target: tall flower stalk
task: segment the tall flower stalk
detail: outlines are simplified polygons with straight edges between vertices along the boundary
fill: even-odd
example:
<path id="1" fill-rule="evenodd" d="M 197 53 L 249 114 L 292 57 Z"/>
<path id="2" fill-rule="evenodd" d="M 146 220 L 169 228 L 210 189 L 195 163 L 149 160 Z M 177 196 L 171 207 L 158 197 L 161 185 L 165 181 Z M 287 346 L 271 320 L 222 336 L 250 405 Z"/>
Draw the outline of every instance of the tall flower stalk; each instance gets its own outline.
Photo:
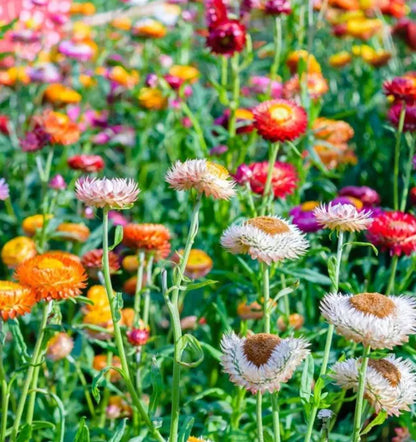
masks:
<path id="1" fill-rule="evenodd" d="M 278 142 L 272 144 L 270 148 L 269 159 L 268 171 L 263 195 L 262 204 L 260 214 L 263 215 L 270 212 L 273 200 L 273 196 L 272 181 L 274 168 L 276 161 L 279 149 L 280 144 Z"/>
<path id="2" fill-rule="evenodd" d="M 400 157 L 400 153 L 401 139 L 403 131 L 404 124 L 406 112 L 406 105 L 404 102 L 400 112 L 398 128 L 396 134 L 396 138 L 394 154 L 394 168 L 393 191 L 393 204 L 394 210 L 399 210 L 399 175 Z"/>

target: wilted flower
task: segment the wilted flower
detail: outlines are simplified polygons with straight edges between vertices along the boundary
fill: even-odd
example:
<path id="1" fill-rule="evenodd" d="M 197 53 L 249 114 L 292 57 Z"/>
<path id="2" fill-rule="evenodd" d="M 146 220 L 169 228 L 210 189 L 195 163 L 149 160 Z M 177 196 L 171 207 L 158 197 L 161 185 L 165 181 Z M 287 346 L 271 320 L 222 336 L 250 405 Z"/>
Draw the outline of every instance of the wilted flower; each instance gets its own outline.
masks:
<path id="1" fill-rule="evenodd" d="M 385 410 L 388 415 L 400 415 L 402 411 L 409 411 L 411 405 L 416 401 L 416 375 L 414 365 L 410 362 L 392 355 L 389 355 L 382 359 L 369 359 L 365 377 L 365 389 L 364 393 L 365 397 L 375 409 L 376 413 Z M 358 392 L 359 378 L 359 372 L 361 363 L 361 359 L 348 359 L 341 362 L 337 362 L 332 368 L 333 374 L 330 376 L 335 380 L 336 384 L 345 389 L 352 389 Z"/>
<path id="2" fill-rule="evenodd" d="M 1 253 L 1 258 L 4 264 L 9 267 L 14 267 L 16 266 L 25 260 L 34 257 L 37 253 L 35 244 L 33 240 L 27 237 L 23 236 L 18 236 L 6 242 L 3 247 Z"/>
<path id="3" fill-rule="evenodd" d="M 288 381 L 297 367 L 309 352 L 307 342 L 302 339 L 290 338 L 282 339 L 275 335 L 265 333 L 255 334 L 245 338 L 240 338 L 232 332 L 223 336 L 221 343 L 222 353 L 222 365 L 225 372 L 229 374 L 232 382 L 248 390 L 254 394 L 258 391 L 263 393 L 267 391 L 271 393 L 279 390 L 281 384 Z"/>
<path id="4" fill-rule="evenodd" d="M 183 163 L 178 160 L 166 174 L 166 181 L 176 190 L 187 190 L 194 189 L 201 193 L 203 193 L 207 196 L 212 196 L 216 199 L 228 199 L 235 195 L 234 183 L 230 178 L 229 172 L 222 166 L 216 163 L 204 159 L 200 160 L 188 160 Z"/>
<path id="5" fill-rule="evenodd" d="M 57 361 L 65 358 L 72 352 L 74 345 L 73 339 L 65 332 L 57 333 L 48 341 L 46 355 L 49 359 L 53 361 Z"/>
<path id="6" fill-rule="evenodd" d="M 416 302 L 413 298 L 406 296 L 387 296 L 377 293 L 363 293 L 356 295 L 346 295 L 334 293 L 325 296 L 321 302 L 320 307 L 321 313 L 329 323 L 334 325 L 338 332 L 348 339 L 368 345 L 375 349 L 389 349 L 408 341 L 408 335 L 416 333 Z"/>
<path id="7" fill-rule="evenodd" d="M 330 204 L 326 205 L 321 205 L 314 209 L 314 214 L 318 223 L 323 226 L 332 230 L 354 232 L 366 230 L 372 222 L 371 211 L 358 211 L 354 205 L 350 204 Z"/>
<path id="8" fill-rule="evenodd" d="M 287 221 L 278 217 L 263 216 L 246 220 L 243 224 L 230 226 L 222 235 L 221 240 L 221 245 L 233 254 L 249 254 L 252 259 L 257 259 L 268 264 L 286 259 L 296 259 L 305 253 L 309 245 L 303 234 L 294 226 Z"/>
<path id="9" fill-rule="evenodd" d="M 85 177 L 78 179 L 75 185 L 76 197 L 87 205 L 99 208 L 118 210 L 128 209 L 136 200 L 140 191 L 136 183 L 131 179 L 126 179 L 120 178 L 110 179 L 106 178 L 100 179 Z"/>
<path id="10" fill-rule="evenodd" d="M 13 319 L 17 316 L 23 315 L 31 310 L 33 306 L 36 302 L 36 298 L 35 294 L 31 288 L 14 282 L 6 281 L 0 281 L 0 314 L 3 320 Z"/>
<path id="11" fill-rule="evenodd" d="M 4 200 L 3 201 L 9 198 L 9 187 L 5 179 L 4 178 L 0 178 L 0 200 Z"/>

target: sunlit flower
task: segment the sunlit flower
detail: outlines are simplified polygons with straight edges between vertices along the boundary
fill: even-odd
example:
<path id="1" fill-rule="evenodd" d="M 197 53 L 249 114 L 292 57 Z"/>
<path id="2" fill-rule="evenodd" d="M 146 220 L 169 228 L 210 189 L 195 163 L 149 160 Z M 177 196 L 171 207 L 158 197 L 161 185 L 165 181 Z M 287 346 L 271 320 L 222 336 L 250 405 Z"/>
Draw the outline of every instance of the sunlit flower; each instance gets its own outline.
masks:
<path id="1" fill-rule="evenodd" d="M 87 173 L 99 172 L 103 169 L 105 165 L 104 161 L 102 157 L 98 155 L 92 155 L 83 154 L 79 155 L 75 155 L 67 159 L 68 166 L 72 169 L 76 170 L 80 170 Z"/>
<path id="2" fill-rule="evenodd" d="M 333 293 L 325 296 L 321 302 L 320 307 L 321 313 L 329 323 L 334 325 L 338 333 L 348 339 L 368 345 L 375 349 L 392 348 L 408 341 L 408 335 L 416 333 L 416 300 L 407 296 L 387 296 L 377 293 L 363 293 L 356 295 L 346 295 Z"/>
<path id="3" fill-rule="evenodd" d="M 100 371 L 104 369 L 109 366 L 114 367 L 121 369 L 121 362 L 119 357 L 114 355 L 112 357 L 108 362 L 108 355 L 106 354 L 95 355 L 92 364 L 92 366 L 95 370 Z M 107 371 L 110 375 L 110 382 L 116 382 L 121 380 L 121 374 L 116 369 L 111 368 Z"/>
<path id="4" fill-rule="evenodd" d="M 138 97 L 139 104 L 143 107 L 150 110 L 160 110 L 166 108 L 167 104 L 167 98 L 164 96 L 162 91 L 156 88 L 145 87 L 140 89 Z"/>
<path id="5" fill-rule="evenodd" d="M 213 261 L 207 253 L 202 250 L 198 249 L 191 249 L 188 260 L 186 264 L 185 271 L 185 275 L 189 278 L 194 280 L 205 277 L 211 270 L 213 266 Z M 181 258 L 182 260 L 183 252 L 182 248 L 173 255 L 172 260 L 177 264 Z"/>
<path id="6" fill-rule="evenodd" d="M 49 359 L 53 361 L 57 361 L 65 358 L 72 352 L 74 345 L 73 339 L 65 332 L 58 332 L 48 341 L 47 346 L 47 350 L 46 355 Z"/>
<path id="7" fill-rule="evenodd" d="M 393 355 L 389 355 L 382 359 L 369 359 L 365 377 L 365 389 L 364 393 L 365 397 L 375 409 L 376 414 L 385 409 L 388 415 L 399 415 L 404 411 L 409 411 L 411 406 L 416 401 L 416 374 L 414 365 L 409 361 L 397 357 Z M 352 388 L 355 392 L 358 391 L 359 379 L 359 372 L 361 363 L 361 359 L 348 359 L 341 362 L 337 362 L 332 368 L 333 373 L 330 375 L 340 387 L 346 389 Z"/>
<path id="8" fill-rule="evenodd" d="M 48 221 L 52 219 L 54 215 L 48 214 L 43 215 L 41 214 L 37 214 L 25 218 L 22 223 L 22 228 L 26 235 L 30 236 L 34 236 L 36 233 L 36 231 L 42 229 L 44 222 L 44 221 Z"/>
<path id="9" fill-rule="evenodd" d="M 49 85 L 45 90 L 43 96 L 45 100 L 51 103 L 56 105 L 65 104 L 72 104 L 80 102 L 82 97 L 79 93 L 72 89 L 59 83 L 55 83 Z"/>
<path id="10" fill-rule="evenodd" d="M 229 172 L 222 166 L 216 163 L 204 159 L 200 160 L 188 160 L 183 163 L 178 160 L 167 173 L 165 180 L 176 190 L 187 190 L 194 189 L 201 193 L 203 193 L 207 196 L 212 196 L 216 199 L 228 199 L 235 195 L 234 183 L 230 178 Z"/>
<path id="11" fill-rule="evenodd" d="M 9 187 L 5 179 L 4 178 L 0 178 L 0 200 L 4 200 L 3 201 L 9 198 Z"/>
<path id="12" fill-rule="evenodd" d="M 81 262 L 90 277 L 94 279 L 98 279 L 98 272 L 102 270 L 103 266 L 102 267 L 103 253 L 103 249 L 95 249 L 85 253 L 82 257 Z M 110 273 L 114 273 L 118 271 L 120 267 L 119 262 L 118 256 L 113 252 L 109 251 L 109 257 Z"/>
<path id="13" fill-rule="evenodd" d="M 86 285 L 87 276 L 82 265 L 64 254 L 56 253 L 52 254 L 46 253 L 27 260 L 17 266 L 15 276 L 20 284 L 30 287 L 35 293 L 38 300 L 44 299 L 49 300 L 54 299 L 59 300 L 80 295 L 83 289 Z"/>
<path id="14" fill-rule="evenodd" d="M 305 71 L 311 73 L 321 73 L 321 68 L 314 55 L 309 53 L 305 50 L 296 50 L 291 52 L 288 57 L 286 63 L 292 75 L 298 73 L 298 65 L 301 60 L 305 65 Z"/>
<path id="15" fill-rule="evenodd" d="M 9 267 L 14 267 L 19 264 L 25 260 L 33 257 L 37 254 L 35 242 L 31 239 L 24 236 L 18 236 L 6 242 L 3 247 L 1 251 L 1 258 L 4 264 Z"/>
<path id="16" fill-rule="evenodd" d="M 416 131 L 416 104 L 405 104 L 405 110 L 403 126 L 403 132 L 412 132 Z M 398 103 L 393 105 L 390 109 L 388 113 L 388 118 L 393 125 L 397 128 L 399 127 L 400 117 L 402 110 L 402 104 Z"/>
<path id="17" fill-rule="evenodd" d="M 118 178 L 110 179 L 106 178 L 100 179 L 85 177 L 78 179 L 75 185 L 76 197 L 87 205 L 99 208 L 118 210 L 128 209 L 135 202 L 140 191 L 136 183 L 131 179 Z"/>
<path id="18" fill-rule="evenodd" d="M 287 221 L 278 217 L 263 216 L 246 220 L 243 224 L 230 226 L 222 235 L 221 240 L 221 245 L 233 254 L 249 254 L 252 259 L 257 259 L 268 264 L 286 259 L 296 259 L 305 253 L 309 245 L 303 234 L 294 226 Z"/>
<path id="19" fill-rule="evenodd" d="M 167 31 L 165 26 L 160 22 L 150 18 L 146 18 L 136 22 L 133 26 L 133 34 L 140 37 L 153 38 L 162 38 L 166 35 Z"/>
<path id="20" fill-rule="evenodd" d="M 281 384 L 286 382 L 291 378 L 294 371 L 309 352 L 307 342 L 302 339 L 290 338 L 282 339 L 275 335 L 263 333 L 252 335 L 246 338 L 240 338 L 232 332 L 223 336 L 221 343 L 222 353 L 222 365 L 225 372 L 229 374 L 232 382 L 248 390 L 254 394 L 258 391 L 263 393 L 267 391 L 271 393 L 278 391 Z"/>
<path id="21" fill-rule="evenodd" d="M 354 205 L 350 204 L 333 204 L 331 203 L 327 205 L 322 204 L 314 209 L 314 214 L 318 223 L 324 227 L 332 230 L 354 232 L 366 230 L 372 222 L 371 214 L 372 212 L 368 210 L 358 211 Z"/>
<path id="22" fill-rule="evenodd" d="M 316 218 L 314 213 L 314 209 L 319 206 L 319 203 L 315 201 L 307 201 L 298 206 L 294 207 L 289 213 L 293 218 L 292 221 L 301 231 L 306 232 L 316 232 L 321 229 L 321 225 L 318 222 Z"/>
<path id="23" fill-rule="evenodd" d="M 155 259 L 164 259 L 170 254 L 170 240 L 171 236 L 169 230 L 164 226 L 160 224 L 128 224 L 123 227 L 123 244 L 132 249 L 144 250 L 155 254 Z"/>
<path id="24" fill-rule="evenodd" d="M 56 230 L 59 235 L 59 239 L 63 239 L 68 241 L 83 242 L 82 243 L 87 241 L 90 235 L 90 231 L 88 227 L 84 224 L 80 223 L 60 223 Z"/>
<path id="25" fill-rule="evenodd" d="M 70 145 L 78 141 L 80 136 L 80 131 L 76 123 L 70 120 L 68 116 L 62 113 L 50 111 L 44 111 L 43 115 L 34 117 L 35 127 L 40 127 L 50 136 L 50 140 L 52 144 Z"/>
<path id="26" fill-rule="evenodd" d="M 411 214 L 398 211 L 383 212 L 374 217 L 372 222 L 368 229 L 367 236 L 370 242 L 384 250 L 389 250 L 390 254 L 399 256 L 402 254 L 409 255 L 416 250 L 416 217 Z"/>
<path id="27" fill-rule="evenodd" d="M 23 315 L 26 313 L 30 312 L 33 306 L 36 302 L 36 298 L 35 294 L 31 288 L 14 282 L 6 281 L 0 281 L 0 314 L 3 320 L 13 319 L 17 316 Z"/>
<path id="28" fill-rule="evenodd" d="M 253 109 L 254 119 L 254 125 L 260 135 L 267 140 L 274 142 L 280 141 L 293 140 L 299 137 L 306 131 L 307 123 L 307 115 L 304 109 L 292 102 L 285 100 L 274 100 L 264 102 L 260 104 Z"/>

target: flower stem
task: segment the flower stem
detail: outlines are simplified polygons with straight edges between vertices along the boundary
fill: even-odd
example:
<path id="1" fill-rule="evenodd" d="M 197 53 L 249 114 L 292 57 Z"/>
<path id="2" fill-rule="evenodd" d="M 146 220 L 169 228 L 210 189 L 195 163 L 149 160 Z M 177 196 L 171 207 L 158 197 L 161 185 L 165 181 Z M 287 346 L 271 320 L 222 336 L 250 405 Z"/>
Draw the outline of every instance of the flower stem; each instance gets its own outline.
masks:
<path id="1" fill-rule="evenodd" d="M 117 304 L 113 290 L 110 274 L 109 254 L 108 235 L 108 213 L 109 209 L 105 208 L 103 211 L 103 269 L 105 284 L 107 295 L 109 301 L 114 330 L 115 343 L 118 351 L 124 376 L 123 377 L 126 383 L 127 388 L 131 396 L 132 400 L 140 415 L 143 421 L 148 428 L 153 437 L 159 441 L 164 441 L 163 437 L 155 427 L 149 417 L 140 399 L 132 382 L 128 363 L 124 347 L 119 321 L 119 317 L 120 313 Z"/>
<path id="2" fill-rule="evenodd" d="M 269 152 L 269 161 L 268 172 L 263 194 L 262 206 L 260 211 L 260 215 L 264 215 L 271 210 L 271 204 L 273 200 L 272 182 L 274 167 L 279 149 L 280 143 L 273 143 Z"/>
<path id="3" fill-rule="evenodd" d="M 229 122 L 229 138 L 232 139 L 236 136 L 236 112 L 238 108 L 239 104 L 240 96 L 240 89 L 239 66 L 239 54 L 240 53 L 236 52 L 231 59 L 232 84 L 232 100 L 230 104 L 230 108 L 231 112 Z"/>
<path id="4" fill-rule="evenodd" d="M 282 34 L 281 17 L 275 17 L 274 28 L 274 53 L 273 62 L 271 66 L 270 73 L 270 79 L 268 89 L 268 97 L 270 98 L 272 94 L 272 84 L 276 79 L 279 66 L 280 60 L 282 41 Z"/>
<path id="5" fill-rule="evenodd" d="M 411 175 L 412 170 L 413 166 L 413 159 L 415 151 L 415 144 L 414 140 L 410 135 L 409 150 L 409 154 L 408 161 L 406 167 L 404 182 L 401 202 L 400 209 L 401 211 L 405 211 L 406 207 L 407 199 L 409 191 Z"/>
<path id="6" fill-rule="evenodd" d="M 391 261 L 390 277 L 389 280 L 388 286 L 386 291 L 386 295 L 392 294 L 390 293 L 394 290 L 395 284 L 395 280 L 397 268 L 398 260 L 398 255 L 394 255 Z"/>
<path id="7" fill-rule="evenodd" d="M 184 113 L 190 120 L 192 124 L 199 141 L 200 148 L 202 148 L 202 152 L 199 153 L 203 156 L 204 156 L 208 154 L 208 148 L 201 125 L 195 115 L 191 110 L 187 104 L 183 99 L 181 102 L 181 106 L 182 110 Z"/>
<path id="8" fill-rule="evenodd" d="M 136 286 L 134 301 L 134 319 L 133 323 L 136 328 L 139 322 L 140 316 L 141 292 L 142 291 L 143 279 L 145 260 L 145 252 L 141 250 L 138 254 L 138 264 Z"/>
<path id="9" fill-rule="evenodd" d="M 15 415 L 15 419 L 11 435 L 11 441 L 13 442 L 17 441 L 17 437 L 21 420 L 26 403 L 29 390 L 34 378 L 35 372 L 39 365 L 42 354 L 42 348 L 48 317 L 51 311 L 52 306 L 52 302 L 45 302 L 43 305 L 42 318 L 40 326 L 40 330 L 31 359 L 30 364 L 23 387 L 17 410 Z M 32 413 L 28 412 L 27 421 L 31 421 L 33 413 L 33 407 L 32 409 Z M 37 392 L 32 392 L 30 402 L 34 401 Z M 30 411 L 31 402 L 28 406 Z"/>
<path id="10" fill-rule="evenodd" d="M 7 417 L 8 411 L 8 404 L 9 400 L 8 391 L 8 387 L 6 377 L 6 375 L 3 364 L 3 321 L 0 317 L 0 378 L 2 399 L 1 403 L 2 411 L 0 431 L 0 441 L 6 440 Z"/>
<path id="11" fill-rule="evenodd" d="M 280 432 L 279 411 L 278 396 L 278 392 L 271 393 L 272 409 L 273 426 L 274 436 L 273 441 L 276 442 L 280 442 L 281 440 Z"/>
<path id="12" fill-rule="evenodd" d="M 144 299 L 143 320 L 143 321 L 146 327 L 147 326 L 149 322 L 150 299 L 150 289 L 148 288 L 147 287 L 144 293 Z M 151 255 L 148 257 L 148 261 L 146 269 L 146 285 L 151 285 L 152 281 L 152 277 L 153 263 L 154 257 L 155 256 Z"/>
<path id="13" fill-rule="evenodd" d="M 263 282 L 263 311 L 264 329 L 264 333 L 270 333 L 270 282 L 269 267 L 266 263 L 261 263 L 261 267 Z"/>
<path id="14" fill-rule="evenodd" d="M 263 430 L 262 415 L 262 394 L 259 390 L 257 393 L 256 402 L 256 410 L 257 424 L 258 442 L 264 442 Z"/>
<path id="15" fill-rule="evenodd" d="M 362 412 L 364 400 L 364 396 L 366 379 L 366 374 L 370 352 L 371 350 L 370 346 L 366 345 L 364 349 L 362 360 L 360 365 L 359 374 L 359 384 L 356 403 L 355 413 L 354 417 L 353 438 L 353 442 L 358 442 L 361 440 L 360 433 L 361 430 Z"/>
<path id="16" fill-rule="evenodd" d="M 400 150 L 401 138 L 403 130 L 406 111 L 406 105 L 407 104 L 403 103 L 399 119 L 398 129 L 396 133 L 396 139 L 394 155 L 394 171 L 393 190 L 393 194 L 394 210 L 399 210 L 399 172 L 400 154 Z"/>

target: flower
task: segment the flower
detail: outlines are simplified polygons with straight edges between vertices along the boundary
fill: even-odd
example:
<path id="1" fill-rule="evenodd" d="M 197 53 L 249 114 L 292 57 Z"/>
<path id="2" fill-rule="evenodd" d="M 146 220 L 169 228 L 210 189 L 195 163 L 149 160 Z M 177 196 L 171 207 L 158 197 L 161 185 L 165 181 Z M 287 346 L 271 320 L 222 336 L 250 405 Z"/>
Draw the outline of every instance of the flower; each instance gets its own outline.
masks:
<path id="1" fill-rule="evenodd" d="M 3 201 L 9 198 L 9 187 L 5 179 L 4 178 L 0 178 L 0 200 L 4 200 Z"/>
<path id="2" fill-rule="evenodd" d="M 135 328 L 128 332 L 127 333 L 127 337 L 129 342 L 134 346 L 142 346 L 146 344 L 149 338 L 150 334 L 150 332 L 148 328 Z"/>
<path id="3" fill-rule="evenodd" d="M 328 83 L 321 73 L 304 73 L 300 78 L 297 74 L 293 76 L 283 84 L 283 97 L 287 99 L 293 100 L 300 101 L 300 98 L 302 90 L 302 84 L 305 84 L 308 93 L 312 99 L 318 99 L 328 92 L 329 88 Z"/>
<path id="4" fill-rule="evenodd" d="M 59 239 L 63 239 L 68 241 L 83 242 L 82 243 L 87 241 L 90 235 L 90 231 L 88 227 L 84 224 L 80 223 L 60 223 L 56 230 L 59 234 Z"/>
<path id="5" fill-rule="evenodd" d="M 350 204 L 331 204 L 325 205 L 323 204 L 314 209 L 314 214 L 318 223 L 324 227 L 332 230 L 354 232 L 362 231 L 368 228 L 372 221 L 371 214 L 372 212 L 368 210 L 363 210 L 359 212 L 354 205 Z"/>
<path id="6" fill-rule="evenodd" d="M 235 192 L 234 188 L 235 184 L 230 178 L 229 172 L 222 166 L 216 163 L 203 159 L 201 160 L 188 160 L 184 162 L 177 161 L 167 173 L 165 180 L 176 190 L 188 190 L 193 188 L 198 192 L 203 193 L 207 196 L 212 196 L 216 199 L 228 199 L 234 196 Z"/>
<path id="7" fill-rule="evenodd" d="M 123 244 L 130 248 L 135 249 L 144 250 L 147 252 L 154 253 L 156 259 L 164 259 L 170 254 L 170 241 L 171 235 L 168 229 L 161 224 L 149 224 L 145 223 L 143 224 L 128 224 L 123 227 Z"/>
<path id="8" fill-rule="evenodd" d="M 297 186 L 298 175 L 294 166 L 288 163 L 276 161 L 273 168 L 271 185 L 274 197 L 277 198 L 282 198 L 293 193 Z M 255 163 L 247 165 L 251 172 L 249 180 L 251 190 L 255 193 L 263 195 L 268 173 L 269 164 L 266 160 L 265 162 Z"/>
<path id="9" fill-rule="evenodd" d="M 35 242 L 31 239 L 24 236 L 18 236 L 6 242 L 3 247 L 1 253 L 1 258 L 4 264 L 10 267 L 14 267 L 19 264 L 25 260 L 33 257 L 37 254 Z"/>
<path id="10" fill-rule="evenodd" d="M 76 123 L 70 120 L 66 114 L 46 110 L 41 116 L 34 117 L 35 129 L 41 129 L 49 135 L 52 144 L 70 145 L 78 141 L 80 136 L 80 131 Z"/>
<path id="11" fill-rule="evenodd" d="M 253 109 L 254 119 L 254 125 L 260 135 L 267 140 L 274 142 L 281 142 L 294 140 L 300 136 L 306 131 L 307 125 L 307 114 L 303 108 L 290 101 L 281 99 L 266 101 L 260 104 Z"/>
<path id="12" fill-rule="evenodd" d="M 166 35 L 167 31 L 165 26 L 160 22 L 149 18 L 145 18 L 134 24 L 133 29 L 133 34 L 139 37 L 152 38 L 162 38 Z"/>
<path id="13" fill-rule="evenodd" d="M 160 110 L 166 108 L 167 102 L 167 98 L 164 96 L 162 91 L 156 88 L 146 87 L 140 89 L 138 97 L 139 104 L 146 109 L 153 110 Z"/>
<path id="14" fill-rule="evenodd" d="M 305 320 L 303 316 L 298 313 L 292 313 L 291 315 L 290 313 L 288 320 L 283 316 L 279 316 L 277 323 L 279 330 L 284 331 L 286 330 L 288 326 L 294 329 L 294 330 L 298 330 L 302 328 Z"/>
<path id="15" fill-rule="evenodd" d="M 369 207 L 380 204 L 380 196 L 377 191 L 369 187 L 365 186 L 345 186 L 338 192 L 339 196 L 343 196 L 356 198 L 362 202 L 364 207 Z"/>
<path id="16" fill-rule="evenodd" d="M 223 354 L 221 363 L 225 372 L 229 374 L 232 382 L 248 390 L 254 394 L 258 391 L 263 393 L 267 391 L 271 393 L 280 390 L 280 384 L 288 381 L 297 367 L 309 352 L 307 342 L 302 339 L 290 338 L 282 339 L 275 335 L 265 333 L 255 334 L 245 338 L 240 338 L 232 332 L 223 336 L 221 346 Z"/>
<path id="17" fill-rule="evenodd" d="M 61 174 L 56 174 L 49 182 L 49 187 L 54 190 L 65 190 L 66 188 L 66 184 L 64 179 Z"/>
<path id="18" fill-rule="evenodd" d="M 411 214 L 398 211 L 387 211 L 380 213 L 374 217 L 371 224 L 368 228 L 367 237 L 370 242 L 384 250 L 389 250 L 391 255 L 396 255 L 400 256 L 402 254 L 409 255 L 416 250 L 416 217 Z"/>
<path id="19" fill-rule="evenodd" d="M 405 107 L 405 112 L 403 128 L 403 132 L 412 132 L 416 131 L 416 104 L 406 104 Z M 402 109 L 402 104 L 398 103 L 393 105 L 390 109 L 388 113 L 388 118 L 393 125 L 397 128 L 399 128 L 400 116 Z"/>
<path id="20" fill-rule="evenodd" d="M 57 361 L 65 358 L 72 352 L 74 345 L 73 339 L 65 332 L 59 332 L 54 335 L 47 343 L 47 350 L 46 355 L 49 359 L 53 361 Z"/>
<path id="21" fill-rule="evenodd" d="M 88 173 L 97 172 L 102 171 L 105 165 L 104 161 L 101 156 L 97 155 L 91 155 L 83 154 L 81 155 L 75 155 L 68 158 L 67 163 L 70 168 L 74 170 L 80 170 Z"/>
<path id="22" fill-rule="evenodd" d="M 108 358 L 106 354 L 95 355 L 93 361 L 92 366 L 95 370 L 100 371 L 104 369 L 109 366 L 114 367 L 121 369 L 121 359 L 117 356 L 113 355 L 110 361 L 108 362 Z M 116 369 L 111 368 L 107 371 L 110 375 L 110 381 L 114 383 L 121 380 L 121 375 Z"/>
<path id="23" fill-rule="evenodd" d="M 243 224 L 230 226 L 222 235 L 221 240 L 221 245 L 233 254 L 249 254 L 252 259 L 257 259 L 268 264 L 286 259 L 296 259 L 305 253 L 309 245 L 303 234 L 294 226 L 287 221 L 278 217 L 265 216 L 261 216 L 244 221 Z"/>
<path id="24" fill-rule="evenodd" d="M 95 249 L 85 253 L 81 258 L 81 262 L 90 277 L 94 279 L 98 279 L 98 272 L 102 270 L 103 249 Z M 110 273 L 114 273 L 118 271 L 120 267 L 119 262 L 118 256 L 113 252 L 109 250 L 109 259 Z"/>
<path id="25" fill-rule="evenodd" d="M 393 355 L 388 355 L 382 359 L 369 359 L 365 377 L 365 397 L 375 409 L 376 413 L 385 410 L 388 415 L 400 415 L 402 411 L 409 411 L 411 405 L 416 401 L 416 375 L 414 365 L 409 361 L 397 357 Z M 359 371 L 361 363 L 361 359 L 348 359 L 341 362 L 337 362 L 332 368 L 332 372 L 331 376 L 339 386 L 345 389 L 351 388 L 355 391 L 358 391 L 359 377 Z"/>
<path id="26" fill-rule="evenodd" d="M 319 206 L 319 203 L 315 201 L 307 201 L 298 206 L 295 207 L 288 213 L 293 217 L 292 221 L 300 230 L 306 233 L 315 232 L 321 229 L 321 227 L 316 218 L 314 213 L 314 209 Z"/>
<path id="27" fill-rule="evenodd" d="M 271 15 L 279 15 L 283 14 L 288 15 L 291 13 L 291 8 L 289 0 L 266 0 L 264 8 L 265 8 L 265 13 Z"/>
<path id="28" fill-rule="evenodd" d="M 348 142 L 354 135 L 354 131 L 352 127 L 346 122 L 341 120 L 336 120 L 330 119 L 323 117 L 318 117 L 314 122 L 312 127 L 314 134 L 317 139 L 325 141 L 332 144 L 337 145 Z"/>
<path id="29" fill-rule="evenodd" d="M 140 191 L 134 180 L 130 179 L 117 178 L 111 179 L 105 178 L 101 179 L 85 177 L 78 179 L 75 185 L 76 197 L 87 205 L 99 208 L 118 210 L 128 209 L 135 202 Z"/>
<path id="30" fill-rule="evenodd" d="M 63 253 L 57 252 L 42 254 L 29 259 L 18 265 L 16 269 L 15 276 L 19 283 L 31 288 L 35 293 L 38 301 L 44 299 L 49 300 L 54 299 L 59 300 L 80 295 L 83 289 L 86 285 L 87 276 L 83 267 L 80 263 Z"/>
<path id="31" fill-rule="evenodd" d="M 365 345 L 369 345 L 374 349 L 390 348 L 408 341 L 408 335 L 416 333 L 416 300 L 407 296 L 387 296 L 377 293 L 363 293 L 356 295 L 345 295 L 338 293 L 333 293 L 325 296 L 320 303 L 320 309 L 323 316 L 329 323 L 334 325 L 337 331 L 346 338 L 357 342 L 361 342 Z"/>
<path id="32" fill-rule="evenodd" d="M 416 73 L 412 72 L 409 72 L 400 77 L 396 77 L 389 81 L 384 82 L 383 87 L 384 93 L 388 96 L 393 97 L 395 101 L 404 101 L 408 103 L 412 103 L 416 101 Z"/>
<path id="33" fill-rule="evenodd" d="M 54 83 L 49 85 L 45 90 L 43 96 L 45 100 L 53 104 L 59 105 L 60 104 L 71 104 L 80 102 L 82 97 L 79 93 L 72 89 L 59 83 Z"/>
<path id="34" fill-rule="evenodd" d="M 287 57 L 286 63 L 292 75 L 297 74 L 299 69 L 299 63 L 301 60 L 305 64 L 306 72 L 320 74 L 321 72 L 321 68 L 319 64 L 314 55 L 309 53 L 305 50 L 295 50 L 289 54 L 288 59 Z"/>
<path id="35" fill-rule="evenodd" d="M 6 281 L 0 281 L 0 314 L 3 320 L 13 319 L 17 316 L 23 315 L 31 310 L 36 301 L 35 294 L 31 288 L 14 282 Z"/>
<path id="36" fill-rule="evenodd" d="M 257 319 L 261 319 L 263 316 L 263 309 L 261 305 L 256 301 L 251 302 L 253 303 L 248 304 L 245 302 L 241 302 L 237 307 L 237 313 L 240 318 L 244 320 L 252 319 L 256 320 Z"/>
<path id="37" fill-rule="evenodd" d="M 202 250 L 198 249 L 191 249 L 188 260 L 186 264 L 185 271 L 185 275 L 189 278 L 193 280 L 205 277 L 211 270 L 213 266 L 213 261 L 207 253 Z M 180 259 L 182 259 L 183 253 L 183 248 L 175 253 L 172 259 L 175 263 L 179 263 Z"/>

